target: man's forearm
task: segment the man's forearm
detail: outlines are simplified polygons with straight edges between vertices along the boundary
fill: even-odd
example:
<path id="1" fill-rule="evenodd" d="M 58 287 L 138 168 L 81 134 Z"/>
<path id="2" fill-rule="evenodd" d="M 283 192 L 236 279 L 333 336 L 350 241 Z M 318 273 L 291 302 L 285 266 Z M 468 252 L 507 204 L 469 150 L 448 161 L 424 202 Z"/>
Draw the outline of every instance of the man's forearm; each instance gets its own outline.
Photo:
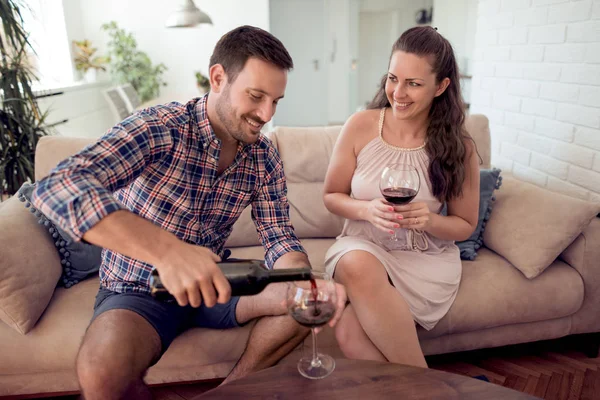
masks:
<path id="1" fill-rule="evenodd" d="M 277 259 L 273 266 L 274 269 L 278 269 L 297 268 L 311 267 L 310 263 L 306 254 L 298 251 L 294 251 L 286 253 Z"/>
<path id="2" fill-rule="evenodd" d="M 129 211 L 123 210 L 119 210 L 108 215 L 84 234 L 83 239 L 90 243 L 106 248 L 131 258 L 152 264 L 157 263 L 160 258 L 177 239 L 173 234 L 155 225 L 151 222 Z"/>

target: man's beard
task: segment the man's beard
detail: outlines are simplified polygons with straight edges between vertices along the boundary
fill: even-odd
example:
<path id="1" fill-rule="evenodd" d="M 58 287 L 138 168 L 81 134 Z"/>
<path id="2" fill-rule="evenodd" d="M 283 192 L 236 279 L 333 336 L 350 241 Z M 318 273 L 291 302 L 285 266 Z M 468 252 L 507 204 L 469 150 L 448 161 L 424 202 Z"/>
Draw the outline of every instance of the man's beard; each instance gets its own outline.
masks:
<path id="1" fill-rule="evenodd" d="M 234 111 L 231 103 L 230 92 L 230 87 L 228 84 L 224 89 L 223 93 L 221 97 L 217 102 L 216 107 L 216 113 L 225 129 L 230 136 L 239 141 L 243 141 L 245 136 L 241 129 L 240 125 L 236 125 L 235 109 Z"/>

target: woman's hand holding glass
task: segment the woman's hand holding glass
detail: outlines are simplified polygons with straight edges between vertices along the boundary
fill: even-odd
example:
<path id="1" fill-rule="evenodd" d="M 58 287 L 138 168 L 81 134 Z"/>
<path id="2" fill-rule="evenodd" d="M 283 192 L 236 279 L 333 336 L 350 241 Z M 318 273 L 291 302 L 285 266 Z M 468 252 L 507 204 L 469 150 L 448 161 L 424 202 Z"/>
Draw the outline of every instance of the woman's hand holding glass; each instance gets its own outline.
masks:
<path id="1" fill-rule="evenodd" d="M 394 206 L 395 212 L 402 216 L 402 218 L 398 220 L 401 228 L 417 230 L 425 230 L 429 227 L 430 221 L 430 211 L 427 203 L 421 202 L 417 202 L 404 205 Z"/>
<path id="2" fill-rule="evenodd" d="M 364 212 L 363 219 L 370 223 L 378 229 L 389 234 L 393 234 L 396 229 L 400 228 L 400 221 L 402 221 L 403 217 L 400 213 L 396 212 L 393 205 L 388 202 L 383 198 L 376 198 L 376 199 L 369 201 Z"/>

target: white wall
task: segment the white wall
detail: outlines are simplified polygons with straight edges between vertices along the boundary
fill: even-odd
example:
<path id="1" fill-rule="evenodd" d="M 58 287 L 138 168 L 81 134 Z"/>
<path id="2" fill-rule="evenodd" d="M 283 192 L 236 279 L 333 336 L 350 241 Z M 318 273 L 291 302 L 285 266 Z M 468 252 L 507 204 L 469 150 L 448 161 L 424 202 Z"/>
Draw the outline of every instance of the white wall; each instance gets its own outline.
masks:
<path id="1" fill-rule="evenodd" d="M 276 125 L 293 126 L 305 126 L 342 124 L 357 108 L 357 70 L 352 68 L 358 58 L 358 22 L 359 0 L 270 0 L 271 32 L 282 40 L 292 55 L 295 67 L 289 76 L 285 99 L 280 104 L 274 119 Z"/>
<path id="2" fill-rule="evenodd" d="M 92 84 L 78 84 L 50 91 L 61 94 L 38 99 L 38 104 L 41 110 L 49 112 L 47 122 L 50 125 L 61 122 L 51 129 L 51 133 L 66 136 L 98 138 L 118 121 L 109 108 L 108 104 L 103 95 L 102 91 L 109 87 L 108 83 L 99 82 Z"/>
<path id="3" fill-rule="evenodd" d="M 363 106 L 371 100 L 376 92 L 381 78 L 387 71 L 388 63 L 392 45 L 404 31 L 417 25 L 415 21 L 415 15 L 417 11 L 424 8 L 428 10 L 433 6 L 433 0 L 362 0 L 360 5 L 359 26 L 359 50 L 358 91 L 359 103 Z"/>
<path id="4" fill-rule="evenodd" d="M 472 111 L 487 115 L 491 122 L 492 142 L 492 163 L 519 178 L 553 190 L 581 198 L 600 200 L 600 1 L 584 0 L 577 1 L 559 0 L 480 0 L 477 27 L 472 102 Z"/>
<path id="5" fill-rule="evenodd" d="M 434 7 L 432 26 L 437 27 L 439 32 L 452 44 L 461 74 L 469 76 L 472 72 L 472 61 L 475 43 L 477 20 L 478 0 L 454 0 L 451 2 L 448 0 L 433 0 L 433 9 Z M 461 79 L 461 88 L 464 100 L 470 104 L 471 80 L 469 77 Z"/>
<path id="6" fill-rule="evenodd" d="M 458 64 L 464 74 L 466 71 L 466 59 L 471 57 L 474 49 L 478 0 L 433 0 L 433 6 L 434 8 L 432 26 L 437 27 L 439 32 L 452 44 Z"/>
<path id="7" fill-rule="evenodd" d="M 343 124 L 352 112 L 354 111 L 349 103 L 351 99 L 350 94 L 351 53 L 351 47 L 350 37 L 356 38 L 350 34 L 351 24 L 351 11 L 357 12 L 358 8 L 352 8 L 349 0 L 328 0 L 326 3 L 327 26 L 326 47 L 328 70 L 327 80 L 329 97 L 327 119 L 328 124 L 333 125 Z"/>
<path id="8" fill-rule="evenodd" d="M 326 24 L 326 3 L 322 0 L 270 0 L 270 32 L 281 40 L 293 59 L 294 67 L 289 74 L 285 97 L 279 104 L 273 120 L 273 125 L 294 126 L 320 126 L 327 125 L 328 117 L 328 83 L 329 55 L 325 49 L 328 31 Z"/>
<path id="9" fill-rule="evenodd" d="M 164 77 L 169 85 L 162 89 L 162 93 L 176 93 L 178 98 L 184 95 L 197 96 L 194 72 L 199 70 L 205 73 L 208 71 L 209 58 L 216 43 L 223 34 L 240 25 L 248 24 L 269 30 L 269 13 L 268 0 L 221 0 L 217 1 L 195 0 L 196 5 L 211 17 L 213 25 L 204 25 L 194 28 L 164 28 L 166 17 L 177 7 L 178 1 L 152 0 L 87 0 L 83 3 L 78 0 L 63 0 L 66 9 L 68 32 L 84 36 L 70 39 L 88 39 L 99 48 L 99 53 L 105 53 L 108 34 L 100 29 L 101 25 L 112 20 L 116 21 L 120 27 L 134 34 L 139 49 L 147 53 L 154 64 L 163 63 L 169 68 Z M 77 19 L 77 7 L 81 11 Z"/>
<path id="10" fill-rule="evenodd" d="M 269 19 L 268 0 L 223 0 L 216 2 L 196 0 L 196 4 L 212 18 L 214 25 L 203 25 L 197 28 L 173 29 L 164 28 L 165 19 L 177 6 L 177 1 L 139 0 L 87 0 L 83 2 L 76 0 L 62 0 L 69 47 L 72 53 L 71 41 L 89 39 L 98 50 L 98 56 L 106 53 L 108 34 L 100 29 L 101 25 L 114 20 L 123 29 L 134 34 L 139 49 L 147 53 L 154 64 L 163 63 L 169 68 L 164 77 L 169 86 L 161 88 L 160 101 L 185 101 L 200 94 L 196 89 L 194 72 L 199 70 L 206 73 L 208 69 L 209 58 L 216 43 L 223 34 L 237 26 L 247 24 L 269 30 Z M 50 92 L 63 91 L 62 95 L 43 98 L 39 100 L 42 110 L 50 110 L 48 122 L 52 123 L 67 119 L 67 123 L 57 125 L 54 131 L 60 135 L 98 137 L 119 121 L 110 111 L 101 91 L 110 86 L 108 73 L 99 72 L 97 84 L 75 84 L 55 89 Z"/>

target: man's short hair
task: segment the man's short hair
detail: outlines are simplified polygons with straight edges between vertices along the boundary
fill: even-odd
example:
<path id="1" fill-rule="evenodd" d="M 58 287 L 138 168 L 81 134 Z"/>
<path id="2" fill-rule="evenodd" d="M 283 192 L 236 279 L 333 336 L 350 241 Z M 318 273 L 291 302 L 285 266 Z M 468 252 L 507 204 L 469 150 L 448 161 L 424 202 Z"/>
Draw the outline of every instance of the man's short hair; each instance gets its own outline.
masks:
<path id="1" fill-rule="evenodd" d="M 256 27 L 246 25 L 234 29 L 222 36 L 216 45 L 210 60 L 209 68 L 218 63 L 222 65 L 228 77 L 229 82 L 234 82 L 239 73 L 243 68 L 250 57 L 255 57 L 264 61 L 269 62 L 282 69 L 288 71 L 293 68 L 293 62 L 291 57 L 285 47 L 280 40 L 267 31 Z"/>

